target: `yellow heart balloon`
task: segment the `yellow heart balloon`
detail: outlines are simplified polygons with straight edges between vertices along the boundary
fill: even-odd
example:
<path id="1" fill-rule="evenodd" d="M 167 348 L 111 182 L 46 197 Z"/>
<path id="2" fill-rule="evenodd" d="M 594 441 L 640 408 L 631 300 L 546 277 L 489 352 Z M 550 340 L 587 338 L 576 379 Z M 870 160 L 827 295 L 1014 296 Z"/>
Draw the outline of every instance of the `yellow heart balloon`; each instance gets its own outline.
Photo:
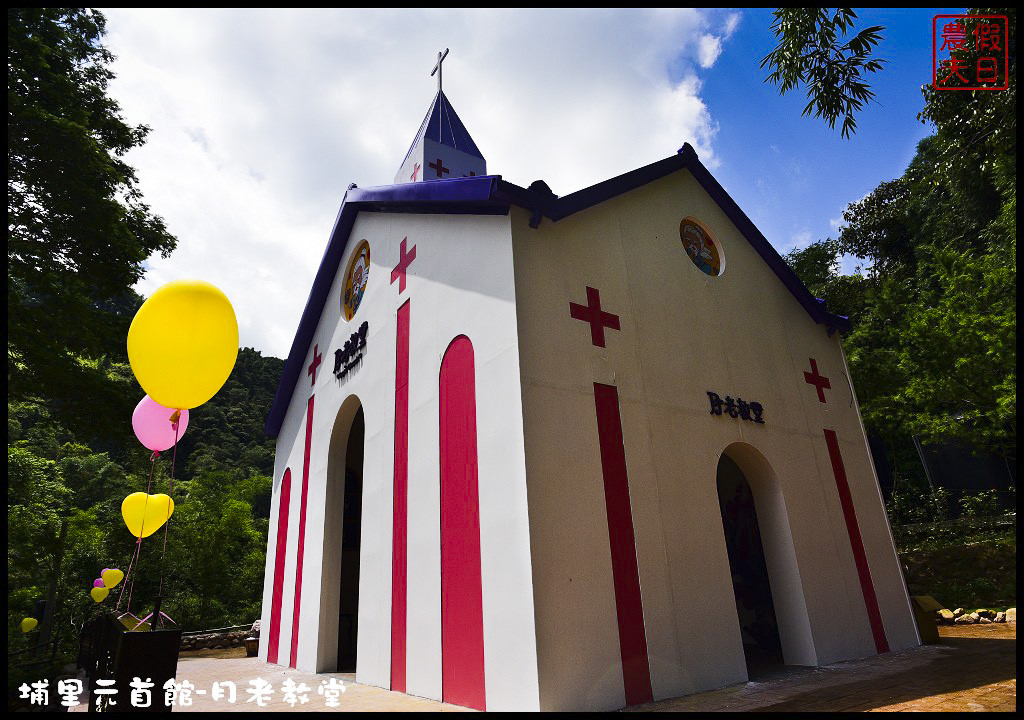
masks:
<path id="1" fill-rule="evenodd" d="M 121 570 L 114 568 L 116 569 L 107 569 L 101 574 L 101 578 L 103 581 L 106 588 L 113 588 L 124 578 L 124 574 Z"/>
<path id="2" fill-rule="evenodd" d="M 98 603 L 104 600 L 107 596 L 109 592 L 108 588 L 102 587 L 93 587 L 90 592 L 90 594 L 94 600 L 94 601 Z"/>
<path id="3" fill-rule="evenodd" d="M 145 301 L 134 317 L 127 336 L 127 351 L 131 367 L 141 387 L 157 403 L 171 409 L 190 409 L 202 404 L 214 396 L 230 375 L 238 353 L 238 325 L 231 303 L 221 290 L 206 282 L 197 280 L 177 280 L 162 286 Z"/>
<path id="4" fill-rule="evenodd" d="M 174 502 L 167 494 L 148 495 L 143 492 L 136 492 L 126 497 L 122 504 L 122 514 L 126 525 L 134 537 L 141 538 L 148 537 L 162 526 L 172 514 L 174 509 Z"/>
<path id="5" fill-rule="evenodd" d="M 38 624 L 38 622 L 35 618 L 27 617 L 21 621 L 21 628 L 24 633 L 27 633 L 34 629 Z"/>

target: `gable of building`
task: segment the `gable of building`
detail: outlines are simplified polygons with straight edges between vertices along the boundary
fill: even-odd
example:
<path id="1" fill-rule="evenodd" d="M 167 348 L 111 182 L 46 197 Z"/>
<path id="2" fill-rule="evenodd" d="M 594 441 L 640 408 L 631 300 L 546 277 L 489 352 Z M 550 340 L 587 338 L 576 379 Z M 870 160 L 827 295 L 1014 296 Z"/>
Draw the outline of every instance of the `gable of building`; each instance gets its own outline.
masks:
<path id="1" fill-rule="evenodd" d="M 277 435 L 330 290 L 359 212 L 400 212 L 442 214 L 507 214 L 512 206 L 523 208 L 530 213 L 530 227 L 537 227 L 544 221 L 557 222 L 613 198 L 683 169 L 689 171 L 815 323 L 823 325 L 829 333 L 851 327 L 848 319 L 829 312 L 822 301 L 812 295 L 778 253 L 700 161 L 690 145 L 686 143 L 676 155 L 640 168 L 563 197 L 558 197 L 541 181 L 524 188 L 505 181 L 499 176 L 481 176 L 402 184 L 362 189 L 353 184 L 346 193 L 300 320 L 265 427 L 267 435 Z M 428 124 L 432 110 L 424 122 Z"/>

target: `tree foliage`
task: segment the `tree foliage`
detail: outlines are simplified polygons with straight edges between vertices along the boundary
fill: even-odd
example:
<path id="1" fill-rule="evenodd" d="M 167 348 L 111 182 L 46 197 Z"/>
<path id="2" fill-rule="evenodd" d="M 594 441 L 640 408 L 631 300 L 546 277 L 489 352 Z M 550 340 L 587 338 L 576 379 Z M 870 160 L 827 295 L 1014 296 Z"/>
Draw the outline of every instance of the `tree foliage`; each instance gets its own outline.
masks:
<path id="1" fill-rule="evenodd" d="M 121 585 L 101 607 L 88 594 L 102 567 L 129 568 L 135 544 L 121 517 L 121 502 L 130 492 L 173 493 L 176 508 L 168 527 L 166 554 L 161 531 L 143 540 L 140 554 L 124 587 L 121 609 L 128 607 L 129 592 L 133 613 L 149 613 L 163 580 L 163 610 L 186 629 L 201 629 L 250 622 L 259 616 L 269 520 L 274 441 L 262 432 L 284 362 L 244 347 L 224 388 L 207 403 L 191 411 L 190 425 L 176 453 L 170 450 L 151 462 L 151 454 L 134 438 L 108 452 L 97 449 L 84 439 L 80 428 L 63 426 L 44 401 L 8 401 L 9 473 L 8 498 L 8 629 L 21 642 L 20 619 L 34 615 L 36 603 L 46 598 L 58 556 L 56 623 L 66 661 L 75 657 L 78 627 L 86 620 L 119 600 Z M 57 553 L 60 528 L 67 524 L 62 553 Z M 136 403 L 135 390 L 121 388 L 128 403 Z M 130 429 L 130 409 L 116 420 Z M 95 412 L 114 412 L 111 407 L 98 404 Z M 122 441 L 108 438 L 109 446 Z"/>
<path id="2" fill-rule="evenodd" d="M 840 44 L 853 29 L 857 14 L 850 8 L 779 8 L 773 12 L 774 20 L 771 28 L 779 43 L 760 63 L 761 68 L 768 66 L 769 74 L 765 81 L 778 86 L 781 95 L 802 85 L 806 88 L 808 101 L 801 115 L 823 117 L 833 129 L 838 118 L 843 116 L 842 137 L 849 137 L 856 129 L 855 113 L 875 97 L 864 77 L 881 69 L 886 60 L 871 58 L 872 51 L 881 39 L 882 26 L 872 26 L 860 31 L 844 43 Z"/>
<path id="3" fill-rule="evenodd" d="M 37 606 L 55 586 L 54 632 L 60 636 L 59 666 L 75 659 L 79 628 L 87 618 L 120 602 L 141 616 L 151 611 L 163 578 L 162 609 L 188 630 L 251 622 L 259 613 L 269 513 L 274 442 L 262 433 L 284 361 L 242 348 L 230 378 L 214 399 L 191 411 L 191 423 L 178 448 L 153 459 L 132 433 L 131 414 L 143 394 L 127 362 L 125 341 L 130 322 L 143 299 L 131 290 L 143 273 L 143 261 L 156 251 L 168 255 L 177 242 L 143 202 L 137 176 L 122 156 L 145 140 L 148 128 L 128 125 L 106 92 L 111 56 L 101 43 L 105 21 L 99 12 L 81 9 L 25 8 L 8 10 L 8 199 L 8 381 L 8 628 L 13 651 L 39 642 L 43 624 Z M 144 539 L 130 576 L 99 606 L 88 594 L 103 567 L 129 568 L 136 543 L 121 518 L 121 501 L 133 491 L 171 492 L 172 469 L 176 509 L 168 527 L 166 553 L 161 532 Z M 17 626 L 28 615 L 40 619 L 40 628 L 26 636 Z"/>
<path id="4" fill-rule="evenodd" d="M 821 241 L 786 258 L 812 291 L 826 299 L 833 310 L 851 316 L 856 327 L 844 342 L 868 429 L 891 438 L 917 436 L 927 442 L 955 442 L 1012 459 L 1016 458 L 1016 314 L 1015 43 L 1010 43 L 1010 91 L 936 92 L 929 86 L 924 87 L 925 105 L 920 117 L 935 122 L 936 132 L 921 142 L 908 169 L 900 178 L 880 184 L 871 194 L 847 207 L 839 239 Z M 836 263 L 841 254 L 854 255 L 869 268 L 864 276 L 842 276 Z M 1009 15 L 1011 39 L 1015 28 L 1015 10 L 979 10 L 970 13 Z"/>
<path id="5" fill-rule="evenodd" d="M 88 413 L 82 400 L 105 388 L 102 363 L 126 361 L 124 335 L 140 299 L 130 289 L 142 277 L 144 260 L 156 251 L 168 255 L 177 242 L 143 201 L 135 171 L 121 159 L 127 151 L 143 143 L 149 128 L 124 123 L 117 103 L 106 94 L 112 57 L 100 42 L 105 31 L 105 18 L 94 10 L 62 8 L 10 8 L 8 14 L 8 390 L 19 399 L 43 393 L 60 413 L 69 408 L 81 417 Z"/>

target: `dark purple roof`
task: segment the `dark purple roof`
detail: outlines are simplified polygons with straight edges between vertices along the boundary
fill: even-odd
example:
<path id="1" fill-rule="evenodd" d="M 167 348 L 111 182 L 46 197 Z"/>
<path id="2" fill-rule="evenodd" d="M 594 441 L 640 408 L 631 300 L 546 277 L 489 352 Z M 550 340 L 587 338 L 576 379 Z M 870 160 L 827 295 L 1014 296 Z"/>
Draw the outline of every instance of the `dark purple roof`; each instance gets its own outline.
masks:
<path id="1" fill-rule="evenodd" d="M 402 163 L 402 166 L 422 136 L 447 146 L 482 159 L 483 157 L 447 97 L 440 90 L 435 97 Z"/>
<path id="2" fill-rule="evenodd" d="M 688 169 L 780 279 L 815 322 L 824 325 L 830 334 L 837 329 L 845 331 L 851 328 L 848 318 L 829 313 L 821 300 L 814 298 L 788 265 L 703 165 L 690 145 L 686 143 L 676 155 L 560 198 L 551 193 L 543 182 L 535 183 L 528 189 L 506 182 L 499 176 L 481 176 L 437 180 L 360 189 L 353 185 L 346 193 L 295 335 L 265 428 L 267 435 L 276 436 L 280 430 L 290 398 L 303 369 L 303 363 L 359 211 L 447 214 L 506 214 L 512 205 L 532 211 L 531 226 L 536 227 L 544 219 L 556 221 L 682 169 Z"/>

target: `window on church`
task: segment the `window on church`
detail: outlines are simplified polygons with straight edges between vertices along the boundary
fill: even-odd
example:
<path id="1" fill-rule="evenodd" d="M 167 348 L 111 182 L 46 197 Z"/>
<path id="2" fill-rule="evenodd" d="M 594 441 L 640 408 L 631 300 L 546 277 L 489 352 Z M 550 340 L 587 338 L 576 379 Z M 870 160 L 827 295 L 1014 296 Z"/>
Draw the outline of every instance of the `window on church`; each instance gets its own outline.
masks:
<path id="1" fill-rule="evenodd" d="M 724 269 L 724 261 L 720 246 L 713 239 L 707 228 L 693 217 L 685 217 L 680 224 L 680 235 L 683 246 L 690 259 L 698 269 L 710 276 L 719 276 Z"/>
<path id="2" fill-rule="evenodd" d="M 363 240 L 356 248 L 349 263 L 346 273 L 342 295 L 342 309 L 346 321 L 350 321 L 354 316 L 361 302 L 367 284 L 370 267 L 370 250 L 367 241 Z"/>

